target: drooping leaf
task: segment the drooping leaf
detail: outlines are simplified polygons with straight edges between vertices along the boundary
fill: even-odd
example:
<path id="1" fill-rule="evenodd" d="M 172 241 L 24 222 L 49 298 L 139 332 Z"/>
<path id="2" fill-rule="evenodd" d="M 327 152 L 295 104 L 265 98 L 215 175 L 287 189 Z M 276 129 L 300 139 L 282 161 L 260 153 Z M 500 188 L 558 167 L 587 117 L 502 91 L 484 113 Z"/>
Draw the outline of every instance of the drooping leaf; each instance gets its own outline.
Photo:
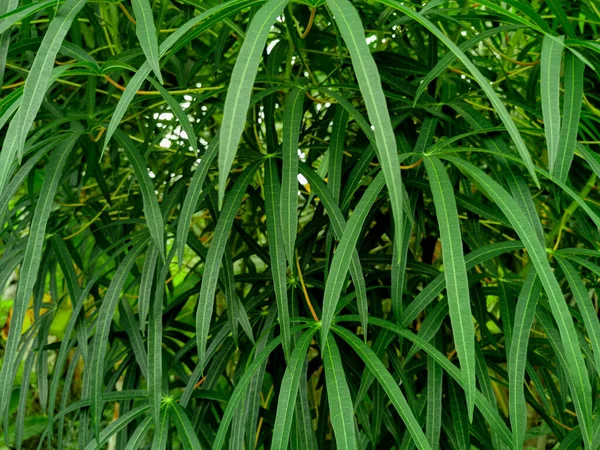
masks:
<path id="1" fill-rule="evenodd" d="M 516 310 L 513 337 L 509 351 L 509 380 L 511 384 L 509 392 L 510 418 L 513 435 L 513 449 L 521 449 L 524 443 L 527 418 L 527 412 L 524 394 L 523 380 L 525 374 L 526 358 L 529 336 L 535 313 L 537 303 L 541 289 L 540 283 L 535 271 L 531 270 L 528 275 L 518 299 Z"/>
<path id="2" fill-rule="evenodd" d="M 323 356 L 325 375 L 327 384 L 328 398 L 331 415 L 332 425 L 335 435 L 337 448 L 342 449 L 358 449 L 355 434 L 353 416 L 353 407 L 350 393 L 346 378 L 345 372 L 342 366 L 342 361 L 339 350 L 332 335 L 328 335 Z"/>
<path id="3" fill-rule="evenodd" d="M 424 161 L 427 171 L 437 214 L 441 239 L 449 309 L 455 339 L 455 343 L 463 375 L 469 421 L 473 420 L 475 384 L 475 358 L 474 349 L 475 333 L 471 311 L 466 266 L 462 249 L 462 242 L 458 214 L 453 193 L 453 188 L 445 168 L 439 159 L 432 157 L 425 157 Z"/>
<path id="4" fill-rule="evenodd" d="M 399 244 L 402 234 L 403 215 L 402 202 L 402 185 L 399 165 L 398 152 L 385 97 L 376 64 L 365 41 L 364 30 L 360 17 L 352 4 L 347 0 L 328 0 L 327 5 L 331 9 L 341 33 L 350 53 L 356 75 L 366 106 L 377 146 L 377 153 L 385 179 L 392 207 L 394 227 L 394 238 Z"/>
<path id="5" fill-rule="evenodd" d="M 46 228 L 52 208 L 55 195 L 64 169 L 79 136 L 74 133 L 67 137 L 59 147 L 54 150 L 49 161 L 41 191 L 34 212 L 34 217 L 27 241 L 24 258 L 20 271 L 20 281 L 15 298 L 10 327 L 6 344 L 0 375 L 0 412 L 4 413 L 7 407 L 14 377 L 19 363 L 16 359 L 21 330 L 40 266 Z"/>
<path id="6" fill-rule="evenodd" d="M 294 252 L 297 231 L 298 189 L 298 158 L 300 130 L 302 125 L 303 108 L 305 93 L 302 89 L 294 89 L 286 98 L 286 107 L 284 111 L 283 128 L 283 139 L 282 150 L 283 164 L 281 188 L 281 196 L 282 200 L 281 217 L 283 240 L 287 257 L 289 263 L 293 268 Z"/>
<path id="7" fill-rule="evenodd" d="M 533 238 L 535 234 L 531 225 L 510 196 L 500 185 L 482 171 L 471 164 L 453 157 L 447 157 L 450 161 L 473 178 L 496 203 L 504 213 L 515 229 L 529 253 L 545 291 L 549 298 L 554 317 L 559 327 L 562 343 L 565 349 L 565 355 L 569 364 L 565 369 L 568 373 L 574 389 L 573 396 L 578 415 L 578 420 L 581 424 L 584 431 L 584 440 L 589 444 L 591 440 L 591 405 L 590 396 L 591 388 L 581 352 L 578 344 L 574 326 L 566 305 L 559 285 L 548 263 L 546 252 L 539 241 Z"/>
<path id="8" fill-rule="evenodd" d="M 307 355 L 307 351 L 316 329 L 313 327 L 305 332 L 297 342 L 295 347 L 289 358 L 289 364 L 285 372 L 277 402 L 277 411 L 273 431 L 272 449 L 276 450 L 288 448 L 289 439 L 296 400 L 298 393 L 299 385 L 304 374 L 302 370 Z"/>
<path id="9" fill-rule="evenodd" d="M 560 70 L 564 45 L 564 37 L 557 37 L 546 35 L 543 40 L 541 59 L 540 82 L 541 80 L 541 98 L 545 132 L 548 151 L 548 166 L 552 170 L 557 160 L 561 122 L 560 111 Z"/>
<path id="10" fill-rule="evenodd" d="M 246 37 L 238 55 L 235 66 L 232 72 L 230 84 L 224 106 L 223 119 L 220 132 L 219 165 L 219 205 L 221 205 L 225 196 L 226 181 L 237 152 L 245 122 L 252 89 L 260 62 L 260 58 L 266 42 L 271 27 L 289 0 L 269 0 L 257 13 L 253 18 L 248 28 Z"/>
<path id="11" fill-rule="evenodd" d="M 0 192 L 3 191 L 8 181 L 8 171 L 16 155 L 21 160 L 26 138 L 38 112 L 48 87 L 46 80 L 50 77 L 57 53 L 74 19 L 86 3 L 86 0 L 67 0 L 60 8 L 55 18 L 51 23 L 42 42 L 25 83 L 20 107 L 16 114 L 11 121 L 5 137 L 0 155 Z"/>
<path id="12" fill-rule="evenodd" d="M 136 21 L 136 33 L 140 44 L 150 66 L 162 85 L 163 80 L 160 68 L 157 35 L 151 5 L 149 0 L 132 0 L 132 5 Z"/>
<path id="13" fill-rule="evenodd" d="M 200 364 L 204 365 L 206 346 L 214 304 L 214 297 L 221 263 L 231 225 L 240 206 L 246 189 L 261 161 L 256 161 L 248 166 L 237 180 L 227 197 L 227 201 L 222 209 L 206 259 L 205 266 L 198 303 L 199 307 L 196 316 L 196 340 Z"/>
<path id="14" fill-rule="evenodd" d="M 583 90 L 583 76 L 585 65 L 571 52 L 566 52 L 565 56 L 564 71 L 565 75 L 564 80 L 564 86 L 565 92 L 563 104 L 563 112 L 555 162 L 552 168 L 551 174 L 556 177 L 558 181 L 565 182 L 570 168 L 577 143 L 577 138 L 582 104 Z"/>

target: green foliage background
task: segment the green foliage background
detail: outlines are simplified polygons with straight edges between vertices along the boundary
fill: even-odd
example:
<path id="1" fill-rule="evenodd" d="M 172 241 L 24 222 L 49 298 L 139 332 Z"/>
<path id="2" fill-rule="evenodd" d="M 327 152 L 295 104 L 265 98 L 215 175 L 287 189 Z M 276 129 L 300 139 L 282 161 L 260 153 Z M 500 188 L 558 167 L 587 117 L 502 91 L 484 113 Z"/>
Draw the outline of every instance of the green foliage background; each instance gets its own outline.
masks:
<path id="1" fill-rule="evenodd" d="M 0 399 L 5 445 L 10 448 L 297 449 L 600 449 L 599 381 L 600 343 L 597 284 L 600 276 L 599 121 L 600 5 L 594 0 L 432 0 L 427 2 L 324 0 L 125 0 L 3 0 L 0 6 L 0 224 L 0 315 L 3 341 Z"/>

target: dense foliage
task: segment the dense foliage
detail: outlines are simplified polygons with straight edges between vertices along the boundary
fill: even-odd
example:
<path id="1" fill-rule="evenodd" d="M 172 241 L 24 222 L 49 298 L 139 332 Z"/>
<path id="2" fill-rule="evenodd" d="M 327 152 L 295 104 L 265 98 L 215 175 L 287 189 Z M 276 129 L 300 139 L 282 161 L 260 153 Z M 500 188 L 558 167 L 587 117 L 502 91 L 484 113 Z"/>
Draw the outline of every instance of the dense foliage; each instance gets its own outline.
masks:
<path id="1" fill-rule="evenodd" d="M 430 449 L 600 448 L 600 333 L 597 286 L 600 275 L 599 122 L 600 5 L 594 0 L 432 0 L 421 4 L 408 1 L 289 0 L 2 0 L 0 7 L 0 256 L 1 315 L 3 339 L 0 406 L 7 448 L 223 449 Z"/>

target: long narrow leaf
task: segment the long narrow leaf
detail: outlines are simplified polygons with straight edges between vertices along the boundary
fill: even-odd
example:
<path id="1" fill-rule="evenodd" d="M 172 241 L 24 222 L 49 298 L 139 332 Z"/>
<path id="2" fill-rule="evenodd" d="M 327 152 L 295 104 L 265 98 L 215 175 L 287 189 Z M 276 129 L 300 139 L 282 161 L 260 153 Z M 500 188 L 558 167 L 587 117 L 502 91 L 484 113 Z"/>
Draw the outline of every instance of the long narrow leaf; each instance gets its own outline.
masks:
<path id="1" fill-rule="evenodd" d="M 156 34 L 156 28 L 154 23 L 154 19 L 151 6 L 149 0 L 132 0 L 132 5 L 136 21 L 136 33 L 145 56 L 152 70 L 162 85 L 163 81 L 162 75 L 160 70 L 158 44 Z"/>
<path id="2" fill-rule="evenodd" d="M 219 167 L 219 205 L 223 203 L 227 178 L 234 160 L 242 134 L 250 101 L 251 93 L 263 50 L 271 27 L 289 0 L 269 0 L 256 14 L 249 26 L 246 37 L 238 55 L 231 77 L 230 85 L 225 102 L 220 134 Z"/>
<path id="3" fill-rule="evenodd" d="M 473 419 L 475 384 L 475 332 L 472 317 L 466 268 L 462 247 L 462 242 L 458 214 L 450 180 L 443 165 L 439 159 L 427 156 L 424 160 L 428 175 L 436 208 L 441 238 L 450 317 L 455 338 L 455 343 L 463 375 L 469 420 Z"/>

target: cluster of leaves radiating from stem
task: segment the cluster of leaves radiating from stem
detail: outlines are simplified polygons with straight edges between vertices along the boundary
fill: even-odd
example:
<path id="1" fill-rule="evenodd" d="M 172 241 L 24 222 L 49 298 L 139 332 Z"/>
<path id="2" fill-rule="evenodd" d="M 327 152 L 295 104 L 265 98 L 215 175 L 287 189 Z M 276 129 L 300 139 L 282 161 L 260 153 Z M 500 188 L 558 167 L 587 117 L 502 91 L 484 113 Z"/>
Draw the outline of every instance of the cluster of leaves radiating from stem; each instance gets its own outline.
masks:
<path id="1" fill-rule="evenodd" d="M 600 327 L 596 287 L 600 274 L 599 122 L 600 8 L 596 1 L 432 0 L 426 2 L 325 0 L 127 0 L 122 2 L 77 0 L 7 1 L 0 2 L 0 301 L 3 339 L 0 376 L 0 421 L 7 447 L 34 448 L 199 449 L 446 449 L 599 448 Z"/>

